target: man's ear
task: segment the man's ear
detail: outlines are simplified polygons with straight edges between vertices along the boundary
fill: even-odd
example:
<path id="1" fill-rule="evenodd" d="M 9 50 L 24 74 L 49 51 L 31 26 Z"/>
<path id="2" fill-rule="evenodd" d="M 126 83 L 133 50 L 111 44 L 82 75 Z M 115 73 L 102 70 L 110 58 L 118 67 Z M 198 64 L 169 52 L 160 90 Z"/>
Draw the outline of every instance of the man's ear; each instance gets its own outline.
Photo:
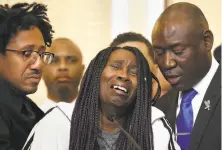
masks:
<path id="1" fill-rule="evenodd" d="M 82 71 L 81 72 L 81 76 L 82 78 L 85 71 L 85 64 L 82 64 L 81 67 Z"/>
<path id="2" fill-rule="evenodd" d="M 203 33 L 204 40 L 204 44 L 207 51 L 211 51 L 211 50 L 213 46 L 214 38 L 213 34 L 211 30 L 205 30 Z"/>

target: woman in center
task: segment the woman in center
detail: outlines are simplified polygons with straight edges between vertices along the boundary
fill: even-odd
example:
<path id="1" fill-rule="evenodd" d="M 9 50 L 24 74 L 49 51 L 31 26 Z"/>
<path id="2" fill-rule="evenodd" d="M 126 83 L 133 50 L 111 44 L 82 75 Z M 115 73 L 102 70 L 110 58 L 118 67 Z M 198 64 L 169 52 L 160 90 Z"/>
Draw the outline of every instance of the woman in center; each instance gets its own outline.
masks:
<path id="1" fill-rule="evenodd" d="M 71 120 L 70 139 L 69 150 L 132 150 L 136 149 L 149 150 L 164 150 L 179 149 L 174 140 L 171 129 L 162 112 L 156 108 L 152 106 L 152 74 L 150 71 L 149 66 L 145 58 L 137 48 L 131 47 L 110 47 L 101 51 L 91 62 L 85 74 L 81 84 L 79 96 L 76 101 L 75 108 L 73 112 Z M 154 102 L 158 97 L 158 92 Z"/>

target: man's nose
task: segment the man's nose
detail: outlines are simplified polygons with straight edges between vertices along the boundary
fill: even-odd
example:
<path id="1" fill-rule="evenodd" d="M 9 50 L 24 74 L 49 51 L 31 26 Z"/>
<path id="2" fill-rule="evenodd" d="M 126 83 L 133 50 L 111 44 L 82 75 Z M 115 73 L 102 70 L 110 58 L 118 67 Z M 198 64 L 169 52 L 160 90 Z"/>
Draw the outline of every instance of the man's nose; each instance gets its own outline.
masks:
<path id="1" fill-rule="evenodd" d="M 164 68 L 168 70 L 172 68 L 176 67 L 177 64 L 176 63 L 173 52 L 169 51 L 166 51 L 164 58 L 164 62 L 163 62 L 164 64 Z"/>
<path id="2" fill-rule="evenodd" d="M 66 62 L 62 60 L 63 61 L 60 61 L 58 68 L 59 71 L 68 71 L 68 68 Z"/>
<path id="3" fill-rule="evenodd" d="M 32 57 L 30 63 L 30 68 L 34 70 L 41 70 L 44 65 L 39 55 L 36 55 Z"/>

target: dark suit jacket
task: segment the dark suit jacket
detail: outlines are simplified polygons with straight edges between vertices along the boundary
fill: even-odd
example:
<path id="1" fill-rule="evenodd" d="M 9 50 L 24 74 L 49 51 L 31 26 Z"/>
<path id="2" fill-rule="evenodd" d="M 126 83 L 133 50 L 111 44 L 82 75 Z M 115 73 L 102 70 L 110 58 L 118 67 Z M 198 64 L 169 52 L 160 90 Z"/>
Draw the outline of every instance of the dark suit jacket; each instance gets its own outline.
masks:
<path id="1" fill-rule="evenodd" d="M 43 114 L 43 113 L 30 99 L 25 96 L 15 92 L 8 83 L 0 79 L 0 150 L 21 150 L 31 130 L 36 123 L 42 118 Z M 30 106 L 30 111 L 27 110 L 27 105 Z M 34 114 L 31 118 L 29 112 L 31 112 Z"/>
<path id="2" fill-rule="evenodd" d="M 195 122 L 191 136 L 191 142 L 189 148 L 189 150 L 221 150 L 221 67 L 220 65 L 212 80 L 207 90 L 202 103 Z M 174 130 L 175 132 L 176 116 L 176 111 L 178 103 L 178 97 L 179 93 L 176 89 L 171 89 L 168 93 L 160 98 L 157 102 L 155 106 L 160 109 L 165 113 L 167 119 L 168 119 Z M 210 100 L 210 110 L 206 110 L 204 102 L 206 100 Z"/>

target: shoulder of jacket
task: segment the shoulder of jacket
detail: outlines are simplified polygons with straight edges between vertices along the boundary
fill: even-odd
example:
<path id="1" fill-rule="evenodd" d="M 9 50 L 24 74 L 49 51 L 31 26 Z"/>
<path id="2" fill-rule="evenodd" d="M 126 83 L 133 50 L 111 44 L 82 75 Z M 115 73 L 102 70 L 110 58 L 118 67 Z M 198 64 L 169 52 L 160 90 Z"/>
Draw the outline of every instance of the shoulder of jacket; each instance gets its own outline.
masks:
<path id="1" fill-rule="evenodd" d="M 0 102 L 0 119 L 2 119 L 6 124 L 9 128 L 11 127 L 12 123 L 11 119 L 12 111 L 9 111 L 12 109 L 7 105 L 5 104 Z"/>
<path id="2" fill-rule="evenodd" d="M 153 124 L 155 121 L 165 117 L 165 114 L 159 109 L 153 106 L 151 108 L 151 120 Z"/>

